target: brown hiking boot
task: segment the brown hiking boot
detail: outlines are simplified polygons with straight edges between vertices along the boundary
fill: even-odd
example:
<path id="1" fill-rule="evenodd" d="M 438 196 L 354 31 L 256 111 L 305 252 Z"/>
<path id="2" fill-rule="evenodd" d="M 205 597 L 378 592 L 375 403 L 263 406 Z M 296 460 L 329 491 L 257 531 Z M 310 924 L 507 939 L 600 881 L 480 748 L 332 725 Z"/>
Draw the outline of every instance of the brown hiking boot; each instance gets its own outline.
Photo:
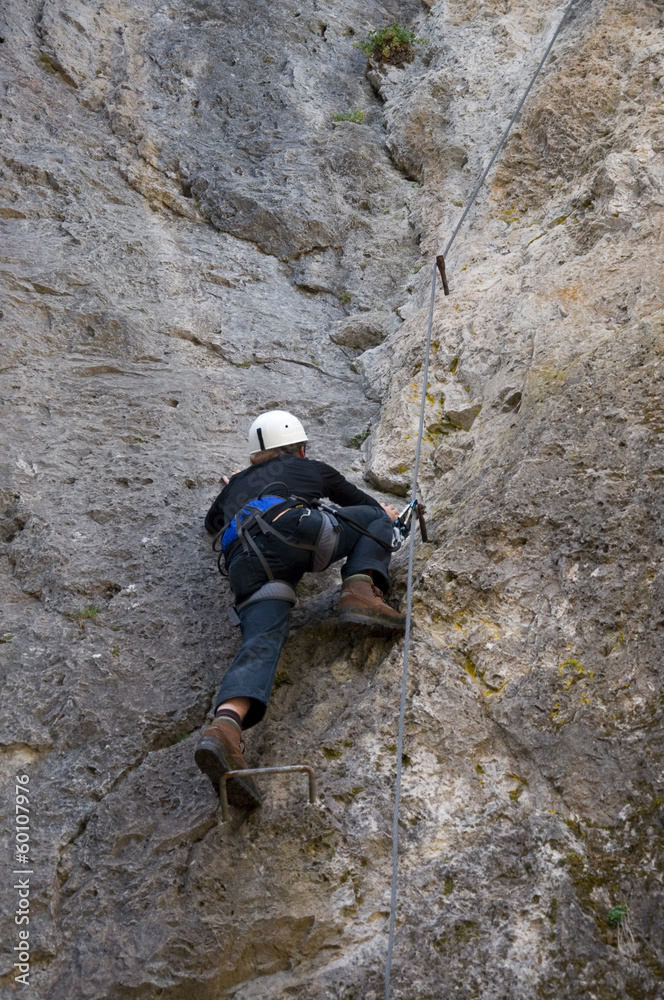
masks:
<path id="1" fill-rule="evenodd" d="M 243 756 L 244 746 L 239 729 L 230 721 L 222 717 L 215 719 L 203 729 L 195 751 L 195 761 L 200 770 L 209 777 L 217 793 L 219 794 L 219 782 L 225 771 L 242 770 L 248 768 Z M 227 795 L 229 803 L 247 809 L 262 805 L 262 796 L 260 790 L 250 776 L 244 777 L 236 776 L 229 779 L 227 785 Z"/>
<path id="2" fill-rule="evenodd" d="M 371 577 L 364 574 L 356 574 L 344 580 L 338 607 L 340 623 L 357 623 L 369 625 L 378 625 L 390 628 L 404 629 L 406 620 L 406 616 L 400 613 L 387 604 L 383 599 L 382 592 L 374 585 Z"/>

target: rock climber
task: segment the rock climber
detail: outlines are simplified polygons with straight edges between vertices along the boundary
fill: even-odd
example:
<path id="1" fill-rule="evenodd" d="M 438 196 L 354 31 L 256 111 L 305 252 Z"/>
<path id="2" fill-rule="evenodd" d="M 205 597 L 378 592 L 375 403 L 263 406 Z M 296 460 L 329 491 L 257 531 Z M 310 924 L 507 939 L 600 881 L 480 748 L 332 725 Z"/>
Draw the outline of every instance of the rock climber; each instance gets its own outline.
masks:
<path id="1" fill-rule="evenodd" d="M 205 528 L 220 539 L 225 566 L 236 603 L 233 610 L 241 626 L 242 644 L 225 675 L 216 698 L 214 720 L 203 728 L 195 752 L 196 763 L 218 789 L 219 779 L 228 770 L 246 770 L 242 732 L 257 724 L 264 716 L 271 693 L 279 657 L 289 632 L 290 611 L 296 599 L 294 589 L 306 571 L 322 571 L 334 561 L 347 558 L 341 570 L 342 588 L 338 608 L 340 621 L 400 630 L 406 618 L 382 599 L 388 589 L 393 523 L 399 515 L 394 506 L 381 503 L 349 482 L 331 465 L 306 457 L 307 436 L 300 419 L 284 410 L 271 410 L 256 417 L 249 431 L 250 466 L 223 479 L 225 485 L 206 515 Z M 261 793 L 251 776 L 237 777 L 228 781 L 228 801 L 249 809 L 261 804 Z M 334 513 L 318 510 L 315 503 L 326 497 L 337 507 Z"/>

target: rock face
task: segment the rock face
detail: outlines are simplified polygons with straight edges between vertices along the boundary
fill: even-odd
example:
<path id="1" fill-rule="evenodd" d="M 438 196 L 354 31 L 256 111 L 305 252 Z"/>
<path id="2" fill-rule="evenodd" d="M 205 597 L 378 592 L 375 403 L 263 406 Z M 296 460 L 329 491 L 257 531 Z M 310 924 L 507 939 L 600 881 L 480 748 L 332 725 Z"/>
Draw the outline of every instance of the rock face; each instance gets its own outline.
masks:
<path id="1" fill-rule="evenodd" d="M 5 790 L 28 774 L 30 806 L 30 984 L 33 996 L 51 1000 L 376 999 L 383 995 L 401 646 L 390 640 L 348 635 L 335 625 L 336 570 L 305 582 L 267 719 L 248 735 L 251 764 L 312 763 L 319 777 L 319 803 L 308 808 L 301 776 L 270 782 L 262 811 L 221 824 L 215 795 L 192 761 L 196 735 L 237 641 L 201 520 L 225 473 L 245 462 L 245 429 L 260 409 L 284 406 L 300 413 L 319 456 L 394 497 L 409 491 L 419 408 L 431 270 L 563 11 L 550 0 L 405 0 L 235 4 L 227 0 L 92 4 L 70 0 L 26 0 L 0 13 L 3 142 L 0 163 L 2 404 L 0 659 L 3 665 L 2 764 Z M 664 322 L 662 290 L 664 6 L 660 0 L 580 0 L 448 262 L 451 297 L 436 297 L 420 488 L 427 503 L 431 542 L 417 546 L 400 841 L 401 857 L 392 997 L 402 1000 L 660 999 L 664 990 L 663 560 Z M 394 21 L 415 24 L 416 60 L 402 68 L 367 64 L 355 41 Z M 3 893 L 2 986 L 13 996 L 16 889 Z M 15 844 L 14 800 L 6 793 L 3 844 Z M 405 554 L 394 558 L 396 599 L 405 587 Z M 333 119 L 362 108 L 363 123 Z"/>

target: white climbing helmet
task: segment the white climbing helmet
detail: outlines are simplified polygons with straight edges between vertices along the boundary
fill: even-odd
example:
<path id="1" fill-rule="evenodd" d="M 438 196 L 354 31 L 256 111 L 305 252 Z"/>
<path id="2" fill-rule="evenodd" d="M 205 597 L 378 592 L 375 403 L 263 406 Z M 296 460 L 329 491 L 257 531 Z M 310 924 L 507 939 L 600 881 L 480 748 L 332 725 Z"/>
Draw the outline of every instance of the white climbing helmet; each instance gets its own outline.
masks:
<path id="1" fill-rule="evenodd" d="M 300 420 L 291 413 L 281 410 L 271 410 L 259 415 L 252 424 L 249 430 L 248 439 L 250 454 L 265 450 L 308 441 L 308 437 Z"/>

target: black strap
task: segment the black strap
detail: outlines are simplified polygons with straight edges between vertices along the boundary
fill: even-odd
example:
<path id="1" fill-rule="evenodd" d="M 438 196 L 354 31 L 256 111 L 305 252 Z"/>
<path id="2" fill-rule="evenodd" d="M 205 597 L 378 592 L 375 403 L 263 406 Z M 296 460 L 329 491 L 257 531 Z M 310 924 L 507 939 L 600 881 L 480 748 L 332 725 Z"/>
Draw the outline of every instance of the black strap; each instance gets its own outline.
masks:
<path id="1" fill-rule="evenodd" d="M 389 553 L 393 553 L 399 550 L 390 543 L 388 543 L 376 536 L 343 512 L 343 510 L 336 507 L 330 507 L 322 501 L 318 500 L 311 501 L 311 506 L 326 511 L 330 511 L 336 517 L 342 520 L 359 533 L 373 540 Z"/>
<path id="2" fill-rule="evenodd" d="M 263 534 L 271 534 L 289 546 L 312 551 L 315 551 L 317 547 L 316 544 L 310 544 L 298 543 L 286 538 L 270 524 L 266 523 L 260 515 L 255 515 L 255 522 L 258 526 Z"/>
<path id="3" fill-rule="evenodd" d="M 292 499 L 289 487 L 282 481 L 273 481 L 263 488 L 256 499 L 261 499 L 266 493 L 271 492 L 276 495 L 282 495 L 271 488 L 275 486 L 280 486 L 284 488 L 285 496 L 286 499 Z"/>
<path id="4" fill-rule="evenodd" d="M 253 538 L 247 533 L 246 536 L 246 541 L 260 561 L 269 581 L 274 582 L 275 578 L 265 558 L 256 544 Z"/>

